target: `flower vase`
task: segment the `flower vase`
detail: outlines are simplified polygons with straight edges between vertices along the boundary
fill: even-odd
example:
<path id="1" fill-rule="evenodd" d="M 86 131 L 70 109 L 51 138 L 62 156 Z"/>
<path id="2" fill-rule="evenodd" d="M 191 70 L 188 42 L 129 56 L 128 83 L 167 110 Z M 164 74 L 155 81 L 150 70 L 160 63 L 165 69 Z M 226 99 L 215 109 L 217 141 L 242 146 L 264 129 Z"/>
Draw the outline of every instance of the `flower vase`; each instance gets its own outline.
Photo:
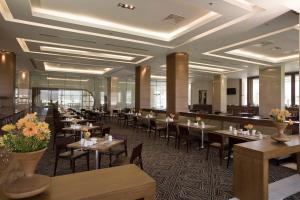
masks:
<path id="1" fill-rule="evenodd" d="M 281 142 L 285 142 L 290 141 L 290 137 L 285 134 L 284 132 L 287 126 L 287 123 L 283 122 L 274 122 L 275 126 L 277 129 L 277 134 L 272 135 L 271 138 L 276 141 Z"/>
<path id="2" fill-rule="evenodd" d="M 46 149 L 46 148 L 41 150 L 32 152 L 24 153 L 19 153 L 13 152 L 12 154 L 12 158 L 19 162 L 21 166 L 21 168 L 24 172 L 24 176 L 18 178 L 14 181 L 9 183 L 4 186 L 3 191 L 6 196 L 12 199 L 18 199 L 31 197 L 41 193 L 45 191 L 50 185 L 50 177 L 42 175 L 39 175 L 34 173 L 37 165 L 39 161 L 43 155 Z"/>

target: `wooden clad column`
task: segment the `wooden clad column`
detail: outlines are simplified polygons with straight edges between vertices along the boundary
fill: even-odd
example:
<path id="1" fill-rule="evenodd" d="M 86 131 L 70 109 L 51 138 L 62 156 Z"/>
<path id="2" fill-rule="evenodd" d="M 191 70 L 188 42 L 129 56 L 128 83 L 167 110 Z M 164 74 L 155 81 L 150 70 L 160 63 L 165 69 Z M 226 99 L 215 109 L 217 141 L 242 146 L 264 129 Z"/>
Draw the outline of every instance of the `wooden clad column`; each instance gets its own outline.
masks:
<path id="1" fill-rule="evenodd" d="M 16 74 L 16 58 L 15 53 L 12 52 L 0 51 L 0 103 L 0 112 L 1 114 L 10 113 L 14 112 L 15 106 L 15 94 Z"/>
<path id="2" fill-rule="evenodd" d="M 216 75 L 215 77 L 214 75 L 213 86 L 213 97 L 212 106 L 213 112 L 219 112 L 226 113 L 227 111 L 227 80 L 226 76 L 222 75 Z"/>
<path id="3" fill-rule="evenodd" d="M 188 110 L 188 62 L 189 58 L 187 53 L 179 53 L 178 52 L 167 55 L 166 61 L 167 67 L 167 112 L 170 113 L 187 112 Z"/>
<path id="4" fill-rule="evenodd" d="M 284 94 L 285 96 L 284 89 L 285 71 L 285 67 L 283 66 L 279 66 L 277 67 L 273 67 L 261 68 L 259 71 L 259 113 L 260 115 L 269 116 L 271 109 L 275 108 L 284 109 Z"/>
<path id="5" fill-rule="evenodd" d="M 145 65 L 141 65 L 141 66 L 136 67 L 135 79 L 135 110 L 137 111 L 144 108 L 148 108 L 152 107 L 150 105 L 151 100 L 150 95 L 150 87 L 151 75 L 151 71 L 150 66 Z"/>

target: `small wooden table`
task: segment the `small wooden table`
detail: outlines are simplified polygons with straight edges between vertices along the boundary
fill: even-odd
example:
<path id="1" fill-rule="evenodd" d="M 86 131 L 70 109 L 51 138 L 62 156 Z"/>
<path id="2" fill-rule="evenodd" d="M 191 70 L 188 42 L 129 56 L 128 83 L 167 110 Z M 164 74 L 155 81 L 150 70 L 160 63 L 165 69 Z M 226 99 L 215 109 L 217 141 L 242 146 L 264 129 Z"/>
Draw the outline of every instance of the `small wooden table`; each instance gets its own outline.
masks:
<path id="1" fill-rule="evenodd" d="M 248 142 L 234 145 L 233 188 L 234 192 L 234 196 L 242 200 L 268 200 L 269 193 L 268 189 L 269 185 L 268 177 L 269 179 L 269 159 L 270 159 L 290 154 L 297 153 L 297 163 L 298 173 L 300 173 L 300 135 L 291 135 L 291 141 L 284 143 L 275 142 L 271 138 L 267 138 L 263 140 Z"/>
<path id="2" fill-rule="evenodd" d="M 123 165 L 125 166 L 115 167 L 104 169 L 90 171 L 61 176 L 51 177 L 51 186 L 46 192 L 34 197 L 25 200 L 101 200 L 133 200 L 137 199 L 154 200 L 156 191 L 156 181 L 135 165 Z M 0 189 L 0 200 L 9 200 L 8 198 L 4 197 Z"/>
<path id="3" fill-rule="evenodd" d="M 72 143 L 67 145 L 68 148 L 75 149 L 82 149 L 95 151 L 95 163 L 96 169 L 99 169 L 99 165 L 98 161 L 99 157 L 99 152 L 106 152 L 110 151 L 111 148 L 117 145 L 123 144 L 124 141 L 122 140 L 113 139 L 111 142 L 104 138 L 97 138 L 97 143 L 93 145 L 89 146 L 83 146 L 80 141 Z"/>
<path id="4" fill-rule="evenodd" d="M 203 128 L 201 124 L 199 125 L 195 125 L 192 123 L 189 124 L 189 125 L 186 123 L 176 123 L 180 126 L 185 126 L 189 128 L 189 129 L 193 129 L 200 130 L 201 132 L 201 147 L 203 150 L 204 146 L 204 131 L 206 130 L 210 130 L 216 128 L 216 126 L 205 124 L 205 125 Z"/>

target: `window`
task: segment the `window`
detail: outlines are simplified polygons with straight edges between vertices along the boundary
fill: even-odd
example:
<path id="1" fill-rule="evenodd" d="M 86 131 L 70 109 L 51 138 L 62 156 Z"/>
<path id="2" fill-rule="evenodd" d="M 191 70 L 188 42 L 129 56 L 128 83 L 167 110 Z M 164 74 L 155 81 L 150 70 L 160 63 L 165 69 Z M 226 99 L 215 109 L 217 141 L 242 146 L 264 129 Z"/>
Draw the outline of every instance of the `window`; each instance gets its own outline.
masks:
<path id="1" fill-rule="evenodd" d="M 285 105 L 287 106 L 291 106 L 292 102 L 292 77 L 291 75 L 287 75 L 286 77 L 285 75 Z"/>
<path id="2" fill-rule="evenodd" d="M 51 101 L 53 103 L 58 102 L 59 105 L 62 105 L 66 107 L 75 109 L 76 110 L 80 110 L 81 108 L 88 109 L 92 109 L 94 105 L 94 98 L 91 93 L 85 90 L 57 89 L 44 89 L 36 88 L 37 91 L 39 91 L 39 95 L 36 96 L 35 102 L 40 104 L 44 106 L 48 105 Z"/>
<path id="3" fill-rule="evenodd" d="M 252 101 L 254 106 L 258 106 L 259 104 L 259 78 L 255 78 L 253 79 L 252 80 Z"/>
<path id="4" fill-rule="evenodd" d="M 155 80 L 157 81 L 151 81 L 151 106 L 152 108 L 161 109 L 166 109 L 166 81 L 159 81 Z"/>

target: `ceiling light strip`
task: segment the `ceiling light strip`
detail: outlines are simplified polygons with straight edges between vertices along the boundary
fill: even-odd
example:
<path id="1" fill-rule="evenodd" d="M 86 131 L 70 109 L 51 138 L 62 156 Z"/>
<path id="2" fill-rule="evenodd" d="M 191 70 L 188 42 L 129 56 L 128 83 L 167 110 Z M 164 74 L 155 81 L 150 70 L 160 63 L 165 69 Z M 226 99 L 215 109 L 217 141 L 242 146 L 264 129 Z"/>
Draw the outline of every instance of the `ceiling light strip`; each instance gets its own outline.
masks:
<path id="1" fill-rule="evenodd" d="M 0 0 L 0 11 L 3 17 L 6 21 L 12 22 L 34 26 L 52 29 L 57 30 L 64 31 L 81 34 L 85 35 L 89 35 L 99 37 L 107 38 L 112 39 L 119 40 L 136 43 L 153 46 L 157 46 L 159 47 L 172 49 L 175 46 L 170 46 L 149 42 L 138 40 L 127 38 L 109 35 L 102 34 L 93 32 L 85 31 L 69 28 L 64 27 L 56 26 L 40 23 L 23 20 L 15 19 L 12 15 L 10 9 L 9 9 L 5 0 Z"/>
<path id="2" fill-rule="evenodd" d="M 88 56 L 93 57 L 107 58 L 121 60 L 131 61 L 136 58 L 131 56 L 126 56 L 114 54 L 101 53 L 95 52 L 86 51 L 73 49 L 62 48 L 58 47 L 44 46 L 40 46 L 40 50 L 43 51 L 60 53 L 71 54 Z"/>
<path id="3" fill-rule="evenodd" d="M 229 27 L 236 24 L 241 22 L 255 15 L 260 12 L 264 11 L 264 9 L 260 7 L 256 6 L 255 6 L 252 12 L 251 12 L 247 14 L 237 18 L 233 20 L 216 27 L 205 32 L 195 36 L 180 44 L 176 46 L 176 48 L 182 46 L 199 39 L 216 32 Z"/>
<path id="4" fill-rule="evenodd" d="M 51 77 L 47 77 L 47 80 L 64 81 L 68 81 L 81 82 L 87 82 L 90 80 L 88 79 L 77 79 L 63 78 Z"/>

